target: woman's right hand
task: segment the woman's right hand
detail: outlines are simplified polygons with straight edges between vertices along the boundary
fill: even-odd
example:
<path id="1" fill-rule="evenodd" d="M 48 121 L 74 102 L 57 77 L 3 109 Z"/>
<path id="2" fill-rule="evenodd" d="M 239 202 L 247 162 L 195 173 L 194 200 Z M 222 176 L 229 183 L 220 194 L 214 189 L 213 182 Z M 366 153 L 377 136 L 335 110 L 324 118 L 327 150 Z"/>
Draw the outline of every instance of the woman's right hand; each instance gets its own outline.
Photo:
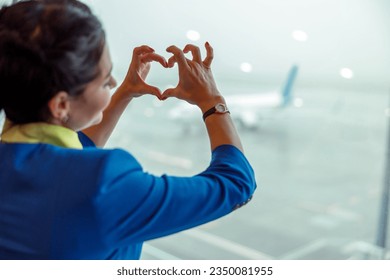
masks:
<path id="1" fill-rule="evenodd" d="M 213 59 L 213 49 L 207 42 L 205 46 L 207 54 L 205 59 L 202 62 L 200 50 L 197 46 L 189 44 L 182 50 L 175 46 L 170 46 L 166 50 L 174 55 L 168 60 L 168 67 L 172 68 L 176 62 L 178 64 L 179 76 L 179 81 L 176 87 L 165 90 L 162 95 L 163 99 L 170 97 L 175 97 L 196 105 L 204 112 L 209 109 L 217 103 L 225 101 L 218 90 L 210 67 Z M 186 58 L 184 53 L 192 52 L 192 60 Z"/>
<path id="2" fill-rule="evenodd" d="M 129 67 L 127 74 L 121 86 L 122 92 L 126 93 L 129 98 L 138 97 L 145 94 L 150 94 L 154 95 L 160 99 L 162 98 L 160 89 L 154 86 L 150 85 L 145 81 L 151 67 L 151 62 L 156 62 L 160 63 L 163 67 L 167 68 L 168 66 L 167 62 L 164 57 L 155 53 L 153 49 L 148 46 L 145 45 L 134 48 L 133 53 L 132 60 Z"/>

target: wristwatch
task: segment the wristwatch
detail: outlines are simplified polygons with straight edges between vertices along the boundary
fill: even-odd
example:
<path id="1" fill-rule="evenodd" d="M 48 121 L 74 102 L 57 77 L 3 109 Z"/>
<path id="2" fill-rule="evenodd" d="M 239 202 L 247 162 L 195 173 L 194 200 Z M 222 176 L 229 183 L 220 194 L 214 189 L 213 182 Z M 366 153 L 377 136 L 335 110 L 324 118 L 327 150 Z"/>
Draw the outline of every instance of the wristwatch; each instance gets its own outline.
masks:
<path id="1" fill-rule="evenodd" d="M 211 115 L 215 113 L 222 114 L 226 113 L 230 113 L 227 107 L 224 103 L 217 103 L 215 106 L 206 111 L 203 115 L 203 120 L 205 121 L 206 118 Z"/>

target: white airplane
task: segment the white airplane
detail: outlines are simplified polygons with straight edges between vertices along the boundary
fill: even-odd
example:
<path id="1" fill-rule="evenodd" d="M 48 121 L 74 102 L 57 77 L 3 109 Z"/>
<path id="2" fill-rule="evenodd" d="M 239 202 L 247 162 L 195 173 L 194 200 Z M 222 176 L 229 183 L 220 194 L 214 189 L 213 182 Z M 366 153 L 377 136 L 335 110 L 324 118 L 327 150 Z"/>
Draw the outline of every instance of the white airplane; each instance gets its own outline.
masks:
<path id="1" fill-rule="evenodd" d="M 281 89 L 276 91 L 261 93 L 240 94 L 228 95 L 224 96 L 233 120 L 240 126 L 244 128 L 251 129 L 257 128 L 260 124 L 262 120 L 272 118 L 272 115 L 276 113 L 275 110 L 281 110 L 291 105 L 294 102 L 292 94 L 294 84 L 298 71 L 298 66 L 293 65 L 288 74 L 285 82 Z M 185 131 L 190 130 L 192 126 L 196 124 L 196 119 L 201 120 L 201 112 L 197 107 L 188 103 L 182 103 L 169 111 L 169 118 L 177 123 L 181 123 Z M 301 102 L 302 101 L 298 99 L 296 104 L 298 107 Z"/>

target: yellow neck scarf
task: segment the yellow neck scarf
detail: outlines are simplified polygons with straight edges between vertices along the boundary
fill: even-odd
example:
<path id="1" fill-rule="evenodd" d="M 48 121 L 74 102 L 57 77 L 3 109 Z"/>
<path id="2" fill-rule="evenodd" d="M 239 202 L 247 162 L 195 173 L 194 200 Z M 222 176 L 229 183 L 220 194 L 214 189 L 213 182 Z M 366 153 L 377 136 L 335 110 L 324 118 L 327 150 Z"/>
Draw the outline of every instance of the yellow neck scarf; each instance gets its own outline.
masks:
<path id="1" fill-rule="evenodd" d="M 78 136 L 76 132 L 70 129 L 61 126 L 44 123 L 31 123 L 19 125 L 14 125 L 7 119 L 4 124 L 3 130 L 1 136 L 1 141 L 8 143 L 44 143 L 69 148 L 82 149 L 82 145 L 79 140 Z"/>

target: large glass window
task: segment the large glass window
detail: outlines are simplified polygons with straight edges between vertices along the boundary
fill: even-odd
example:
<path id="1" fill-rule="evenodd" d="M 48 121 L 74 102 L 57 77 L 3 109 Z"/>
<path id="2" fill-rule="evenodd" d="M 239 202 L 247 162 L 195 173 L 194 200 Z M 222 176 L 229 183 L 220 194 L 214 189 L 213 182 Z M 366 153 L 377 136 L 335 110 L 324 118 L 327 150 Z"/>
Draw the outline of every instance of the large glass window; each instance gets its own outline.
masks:
<path id="1" fill-rule="evenodd" d="M 142 259 L 365 259 L 390 258 L 381 247 L 388 236 L 386 210 L 389 204 L 383 204 L 387 154 L 387 138 L 390 86 L 390 3 L 386 0 L 271 0 L 164 0 L 149 0 L 128 1 L 120 0 L 87 0 L 104 23 L 114 66 L 113 74 L 119 82 L 125 75 L 134 47 L 146 43 L 168 59 L 167 47 L 173 44 L 182 47 L 189 43 L 199 45 L 205 55 L 203 44 L 207 41 L 214 47 L 215 57 L 212 68 L 220 90 L 226 97 L 239 130 L 248 157 L 256 173 L 258 188 L 251 203 L 220 220 L 167 237 L 145 242 Z M 182 101 L 172 99 L 162 102 L 151 96 L 144 96 L 133 101 L 122 118 L 107 147 L 121 147 L 132 153 L 149 173 L 181 176 L 194 175 L 207 167 L 210 155 L 208 140 L 200 112 L 193 108 L 183 108 Z M 154 63 L 148 81 L 164 90 L 177 84 L 177 67 L 167 70 Z"/>
<path id="2" fill-rule="evenodd" d="M 380 258 L 384 256 L 377 246 L 387 224 L 379 225 L 385 173 L 388 117 L 390 58 L 389 1 L 345 0 L 315 1 L 305 0 L 283 1 L 222 0 L 164 1 L 106 1 L 90 0 L 91 4 L 104 22 L 115 67 L 114 73 L 119 80 L 123 77 L 130 59 L 132 47 L 146 43 L 168 58 L 165 48 L 172 44 L 182 47 L 188 43 L 200 45 L 204 54 L 203 44 L 208 40 L 215 49 L 215 58 L 212 68 L 221 91 L 228 99 L 228 104 L 237 123 L 247 155 L 256 171 L 259 188 L 251 203 L 223 219 L 171 236 L 146 243 L 143 255 L 144 259 L 337 259 Z M 159 101 L 153 97 L 142 97 L 130 104 L 108 146 L 125 148 L 135 155 L 147 171 L 157 174 L 166 173 L 181 176 L 196 174 L 207 166 L 210 154 L 207 137 L 199 112 L 181 108 L 182 101 L 175 100 Z M 166 70 L 156 64 L 152 68 L 148 81 L 164 89 L 177 83 L 177 68 Z"/>

